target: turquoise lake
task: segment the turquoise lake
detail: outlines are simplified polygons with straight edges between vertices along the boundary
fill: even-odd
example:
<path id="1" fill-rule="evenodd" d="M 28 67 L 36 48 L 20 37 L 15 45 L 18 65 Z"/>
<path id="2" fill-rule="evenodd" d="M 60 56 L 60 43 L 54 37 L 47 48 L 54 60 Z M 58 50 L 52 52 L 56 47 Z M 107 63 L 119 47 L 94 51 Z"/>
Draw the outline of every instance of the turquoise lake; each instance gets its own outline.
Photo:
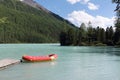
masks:
<path id="1" fill-rule="evenodd" d="M 84 46 L 78 47 L 80 46 L 61 46 L 58 44 L 0 44 L 0 59 L 10 58 L 15 59 L 21 59 L 22 55 L 36 55 L 34 56 L 41 55 L 47 55 L 51 53 L 54 53 L 58 55 L 58 59 L 55 61 L 49 62 L 45 62 L 27 63 L 22 63 L 10 66 L 5 69 L 0 70 L 0 80 L 120 80 L 120 48 L 114 47 L 100 47 Z"/>

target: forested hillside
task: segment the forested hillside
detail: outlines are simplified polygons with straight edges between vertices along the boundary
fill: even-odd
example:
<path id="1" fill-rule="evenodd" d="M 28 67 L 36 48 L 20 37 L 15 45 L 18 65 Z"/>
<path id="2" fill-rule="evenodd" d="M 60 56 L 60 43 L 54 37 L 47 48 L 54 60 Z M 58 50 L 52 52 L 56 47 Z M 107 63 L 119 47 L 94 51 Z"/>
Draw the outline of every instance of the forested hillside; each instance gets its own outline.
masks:
<path id="1" fill-rule="evenodd" d="M 28 5 L 23 3 L 18 0 L 0 0 L 0 43 L 41 43 L 58 42 L 59 40 L 59 36 L 60 32 L 66 30 L 70 28 L 75 28 L 75 26 L 70 23 L 59 16 L 53 13 L 48 13 L 41 9 L 42 10 L 34 8 Z"/>

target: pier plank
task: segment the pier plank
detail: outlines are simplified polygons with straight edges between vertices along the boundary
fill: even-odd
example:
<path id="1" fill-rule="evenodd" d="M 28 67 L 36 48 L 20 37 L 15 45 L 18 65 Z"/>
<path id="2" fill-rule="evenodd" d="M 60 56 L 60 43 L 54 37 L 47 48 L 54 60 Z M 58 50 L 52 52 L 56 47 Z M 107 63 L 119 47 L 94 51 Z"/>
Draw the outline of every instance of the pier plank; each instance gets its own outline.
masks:
<path id="1" fill-rule="evenodd" d="M 15 64 L 20 62 L 20 60 L 10 59 L 2 59 L 4 60 L 0 60 L 0 68 L 3 68 L 8 66 L 11 65 Z"/>

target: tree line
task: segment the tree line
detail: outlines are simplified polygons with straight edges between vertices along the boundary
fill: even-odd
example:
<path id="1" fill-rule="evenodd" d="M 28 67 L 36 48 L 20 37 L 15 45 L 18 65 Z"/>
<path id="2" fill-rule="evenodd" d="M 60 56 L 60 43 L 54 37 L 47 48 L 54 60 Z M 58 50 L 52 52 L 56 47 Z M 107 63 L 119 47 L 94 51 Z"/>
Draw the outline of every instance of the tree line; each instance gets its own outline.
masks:
<path id="1" fill-rule="evenodd" d="M 60 44 L 63 46 L 73 45 L 78 46 L 89 46 L 94 45 L 99 46 L 103 45 L 101 46 L 105 45 L 103 46 L 107 45 L 108 46 L 120 45 L 120 40 L 118 36 L 120 35 L 118 31 L 113 29 L 113 28 L 112 26 L 108 27 L 105 29 L 98 26 L 97 28 L 92 27 L 91 22 L 90 23 L 89 21 L 88 26 L 87 28 L 86 26 L 83 22 L 81 25 L 78 29 L 74 29 L 70 28 L 71 29 L 65 30 L 66 31 L 60 33 Z"/>

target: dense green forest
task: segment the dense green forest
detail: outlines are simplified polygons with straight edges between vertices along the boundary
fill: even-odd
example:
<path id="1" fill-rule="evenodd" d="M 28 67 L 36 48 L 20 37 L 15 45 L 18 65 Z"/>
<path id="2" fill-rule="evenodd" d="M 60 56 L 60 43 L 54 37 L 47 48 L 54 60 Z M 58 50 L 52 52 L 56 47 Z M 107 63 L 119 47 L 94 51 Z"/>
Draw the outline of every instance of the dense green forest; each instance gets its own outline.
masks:
<path id="1" fill-rule="evenodd" d="M 68 31 L 61 32 L 60 37 L 60 41 L 61 45 L 70 45 L 85 46 L 90 46 L 94 45 L 99 46 L 104 46 L 106 45 L 111 46 L 116 45 L 120 45 L 120 42 L 118 36 L 120 35 L 113 29 L 112 25 L 111 27 L 108 27 L 105 29 L 98 26 L 97 28 L 92 27 L 91 23 L 89 21 L 88 26 L 87 28 L 86 26 L 83 22 L 81 25 L 79 29 L 77 30 L 71 29 L 73 28 L 66 30 Z"/>
<path id="2" fill-rule="evenodd" d="M 64 29 L 72 28 L 73 30 L 75 27 L 75 26 L 59 16 L 53 13 L 48 13 L 43 10 L 39 10 L 28 5 L 20 2 L 19 0 L 0 0 L 0 43 L 44 43 L 59 42 L 59 35 L 61 31 L 64 31 Z M 65 25 L 67 26 L 64 26 Z"/>

